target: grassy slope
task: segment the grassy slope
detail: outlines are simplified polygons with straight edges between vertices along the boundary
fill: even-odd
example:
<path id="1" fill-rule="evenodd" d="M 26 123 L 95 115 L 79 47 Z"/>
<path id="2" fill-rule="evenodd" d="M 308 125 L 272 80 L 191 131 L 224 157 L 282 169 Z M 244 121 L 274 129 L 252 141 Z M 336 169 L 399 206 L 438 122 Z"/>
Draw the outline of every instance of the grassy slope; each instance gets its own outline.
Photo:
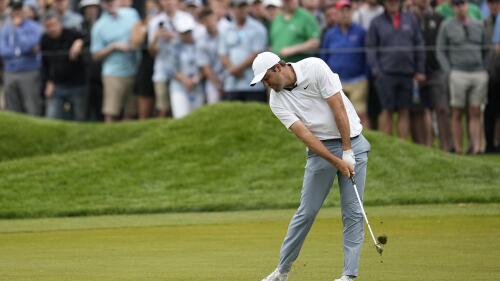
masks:
<path id="1" fill-rule="evenodd" d="M 293 210 L 266 211 L 128 216 L 119 216 L 0 221 L 0 280 L 18 281 L 121 280 L 216 281 L 259 280 L 273 269 L 277 261 L 279 248 Z M 500 273 L 498 262 L 500 250 L 500 204 L 459 206 L 455 205 L 387 207 L 367 207 L 375 233 L 386 233 L 389 237 L 382 263 L 372 246 L 367 232 L 361 258 L 359 281 L 412 281 L 427 280 L 440 281 L 497 280 Z M 342 266 L 340 218 L 338 209 L 322 209 L 290 276 L 290 281 L 306 281 L 331 280 L 339 274 Z"/>
<path id="2" fill-rule="evenodd" d="M 28 121 L 58 132 L 66 125 L 76 138 L 74 148 L 70 145 L 63 149 L 52 149 L 59 143 L 56 132 L 40 149 L 30 152 L 33 157 L 0 162 L 0 217 L 30 217 L 152 212 L 283 208 L 297 206 L 304 164 L 304 146 L 284 129 L 264 105 L 221 104 L 213 107 L 205 107 L 185 119 L 167 122 L 163 120 L 107 126 L 103 125 L 71 125 L 42 121 Z M 472 158 L 450 155 L 371 132 L 365 133 L 372 145 L 366 194 L 366 204 L 402 204 L 456 202 L 500 202 L 500 166 L 498 158 Z M 31 144 L 12 142 L 10 146 L 1 148 L 0 152 L 22 149 Z M 334 196 L 327 204 L 337 204 L 338 192 L 333 192 Z M 35 133 L 33 139 L 35 143 L 41 142 L 42 137 Z M 87 141 L 78 140 L 83 132 L 88 133 Z M 101 140 L 102 134 L 108 135 L 107 141 Z M 31 136 L 25 131 L 18 135 Z M 126 137 L 119 137 L 123 131 Z M 66 141 L 75 140 L 69 136 Z M 43 134 L 48 130 L 39 129 Z"/>
<path id="3" fill-rule="evenodd" d="M 104 126 L 101 124 L 48 121 L 44 119 L 35 119 L 24 115 L 5 112 L 0 112 L 0 162 L 16 159 L 28 157 L 96 148 L 116 143 L 127 141 L 140 136 L 152 126 L 155 122 L 129 122 L 126 124 L 122 123 L 110 126 Z"/>

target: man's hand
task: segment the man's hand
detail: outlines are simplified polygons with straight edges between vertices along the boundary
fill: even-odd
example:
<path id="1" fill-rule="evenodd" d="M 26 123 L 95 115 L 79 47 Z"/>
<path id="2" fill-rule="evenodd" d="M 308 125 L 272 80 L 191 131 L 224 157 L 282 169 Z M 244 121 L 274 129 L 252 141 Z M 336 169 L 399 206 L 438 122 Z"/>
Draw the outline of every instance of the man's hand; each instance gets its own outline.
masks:
<path id="1" fill-rule="evenodd" d="M 117 43 L 112 44 L 113 50 L 117 51 L 126 52 L 130 51 L 130 46 L 126 43 L 121 42 L 117 42 Z"/>
<path id="2" fill-rule="evenodd" d="M 24 20 L 22 16 L 16 15 L 12 17 L 12 22 L 14 25 L 14 26 L 18 27 L 22 24 L 23 20 Z"/>
<path id="3" fill-rule="evenodd" d="M 414 80 L 416 80 L 416 81 L 421 83 L 425 81 L 426 79 L 426 78 L 425 74 L 420 73 L 416 73 L 414 76 Z"/>
<path id="4" fill-rule="evenodd" d="M 83 47 L 83 40 L 81 39 L 77 39 L 79 40 L 74 41 L 69 51 L 69 58 L 71 61 L 75 61 L 80 55 L 82 51 Z"/>
<path id="5" fill-rule="evenodd" d="M 47 81 L 46 84 L 44 92 L 45 97 L 50 98 L 52 97 L 54 90 L 55 86 L 54 88 L 54 83 L 51 81 Z"/>
<path id="6" fill-rule="evenodd" d="M 336 165 L 337 170 L 344 176 L 349 178 L 355 174 L 353 166 L 351 164 L 344 160 L 340 161 L 338 161 Z"/>
<path id="7" fill-rule="evenodd" d="M 280 55 L 283 57 L 287 57 L 293 55 L 294 53 L 294 51 L 292 47 L 287 47 L 283 48 L 280 52 Z"/>
<path id="8" fill-rule="evenodd" d="M 346 162 L 352 166 L 354 169 L 355 165 L 355 158 L 354 153 L 351 148 L 351 150 L 349 150 L 343 151 L 342 160 Z"/>
<path id="9" fill-rule="evenodd" d="M 236 66 L 233 65 L 229 68 L 229 72 L 231 75 L 236 77 L 239 78 L 241 77 L 243 73 L 242 69 L 238 66 Z"/>

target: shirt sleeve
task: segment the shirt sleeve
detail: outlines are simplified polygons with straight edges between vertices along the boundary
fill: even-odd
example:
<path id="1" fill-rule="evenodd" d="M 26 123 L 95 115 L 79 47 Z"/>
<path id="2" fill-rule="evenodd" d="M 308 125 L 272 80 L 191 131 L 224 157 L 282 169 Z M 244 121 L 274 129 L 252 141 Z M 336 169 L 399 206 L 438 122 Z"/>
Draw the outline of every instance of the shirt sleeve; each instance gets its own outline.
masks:
<path id="1" fill-rule="evenodd" d="M 228 32 L 226 32 L 222 34 L 221 35 L 218 39 L 218 43 L 217 54 L 220 56 L 229 54 L 228 53 L 228 49 L 226 45 L 226 42 L 225 37 Z M 229 32 L 231 32 L 230 30 Z"/>
<path id="2" fill-rule="evenodd" d="M 92 28 L 91 33 L 91 53 L 96 53 L 105 48 L 106 47 L 100 35 L 99 25 L 97 24 Z"/>
<path id="3" fill-rule="evenodd" d="M 496 44 L 500 44 L 500 14 L 496 16 L 496 21 L 494 29 L 492 41 Z"/>
<path id="4" fill-rule="evenodd" d="M 290 128 L 296 121 L 300 120 L 294 113 L 284 107 L 278 100 L 271 98 L 270 105 L 271 109 L 273 113 L 287 129 L 291 129 Z"/>
<path id="5" fill-rule="evenodd" d="M 152 45 L 151 44 L 154 40 L 154 36 L 156 33 L 158 29 L 159 21 L 155 18 L 153 18 L 148 24 L 148 36 L 147 34 L 148 40 L 148 45 Z"/>
<path id="6" fill-rule="evenodd" d="M 342 86 L 338 74 L 332 72 L 332 71 L 325 62 L 320 59 L 315 59 L 314 67 L 310 67 L 315 70 L 314 74 L 321 96 L 325 99 L 330 97 L 336 94 L 342 90 Z"/>
<path id="7" fill-rule="evenodd" d="M 319 24 L 315 17 L 313 15 L 309 15 L 311 16 L 307 17 L 308 20 L 306 26 L 305 24 L 305 28 L 307 40 L 312 39 L 319 39 L 320 37 L 320 29 Z"/>
<path id="8" fill-rule="evenodd" d="M 208 47 L 203 42 L 205 41 L 201 40 L 198 42 L 196 44 L 196 53 L 197 57 L 196 61 L 198 66 L 201 67 L 205 66 L 210 64 L 210 57 Z"/>

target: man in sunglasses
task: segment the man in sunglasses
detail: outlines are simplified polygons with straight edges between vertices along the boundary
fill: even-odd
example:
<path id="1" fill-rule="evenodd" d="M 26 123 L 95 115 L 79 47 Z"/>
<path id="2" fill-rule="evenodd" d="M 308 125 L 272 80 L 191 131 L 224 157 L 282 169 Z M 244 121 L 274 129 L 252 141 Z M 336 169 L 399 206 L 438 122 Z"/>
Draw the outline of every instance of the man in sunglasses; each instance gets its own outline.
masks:
<path id="1" fill-rule="evenodd" d="M 450 104 L 452 109 L 452 132 L 454 147 L 457 154 L 463 153 L 462 140 L 462 117 L 467 109 L 468 115 L 468 126 L 471 144 L 470 154 L 478 154 L 482 152 L 481 143 L 481 130 L 480 123 L 481 108 L 486 102 L 488 79 L 485 60 L 488 49 L 486 48 L 487 42 L 483 25 L 481 22 L 473 20 L 467 14 L 468 9 L 466 0 L 452 0 L 453 5 L 456 17 L 442 24 L 438 34 L 436 45 L 437 51 L 437 57 L 443 71 L 449 74 L 450 100 Z"/>

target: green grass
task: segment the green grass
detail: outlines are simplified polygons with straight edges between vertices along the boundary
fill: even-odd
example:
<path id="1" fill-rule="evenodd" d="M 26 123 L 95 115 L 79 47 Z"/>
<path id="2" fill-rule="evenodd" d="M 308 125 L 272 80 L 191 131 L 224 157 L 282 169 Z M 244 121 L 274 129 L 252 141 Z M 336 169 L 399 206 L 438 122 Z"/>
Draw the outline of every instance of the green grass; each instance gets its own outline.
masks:
<path id="1" fill-rule="evenodd" d="M 214 281 L 235 281 L 260 280 L 275 267 L 280 246 L 293 210 L 267 210 L 238 212 L 171 214 L 8 220 L 0 220 L 0 280 L 19 281 L 119 280 Z M 499 257 L 500 249 L 500 204 L 456 205 L 431 205 L 367 207 L 372 225 L 376 234 L 385 233 L 389 236 L 382 259 L 375 251 L 367 233 L 361 257 L 359 281 L 418 281 L 423 280 L 442 281 L 497 280 L 500 275 Z M 317 220 L 290 275 L 290 281 L 305 281 L 332 280 L 340 274 L 342 268 L 341 222 L 338 208 L 327 208 L 321 210 Z"/>
<path id="2" fill-rule="evenodd" d="M 297 206 L 303 172 L 305 151 L 304 146 L 285 130 L 266 105 L 230 103 L 204 107 L 188 117 L 177 121 L 155 120 L 144 122 L 131 122 L 114 125 L 66 123 L 35 119 L 0 112 L 1 139 L 0 144 L 0 218 L 13 218 L 173 212 L 186 211 L 215 211 L 288 208 Z M 370 157 L 365 201 L 367 205 L 466 202 L 500 202 L 500 157 L 483 158 L 449 155 L 440 151 L 419 146 L 374 132 L 365 132 L 372 145 Z M 326 203 L 331 206 L 339 203 L 336 191 L 334 198 Z"/>

